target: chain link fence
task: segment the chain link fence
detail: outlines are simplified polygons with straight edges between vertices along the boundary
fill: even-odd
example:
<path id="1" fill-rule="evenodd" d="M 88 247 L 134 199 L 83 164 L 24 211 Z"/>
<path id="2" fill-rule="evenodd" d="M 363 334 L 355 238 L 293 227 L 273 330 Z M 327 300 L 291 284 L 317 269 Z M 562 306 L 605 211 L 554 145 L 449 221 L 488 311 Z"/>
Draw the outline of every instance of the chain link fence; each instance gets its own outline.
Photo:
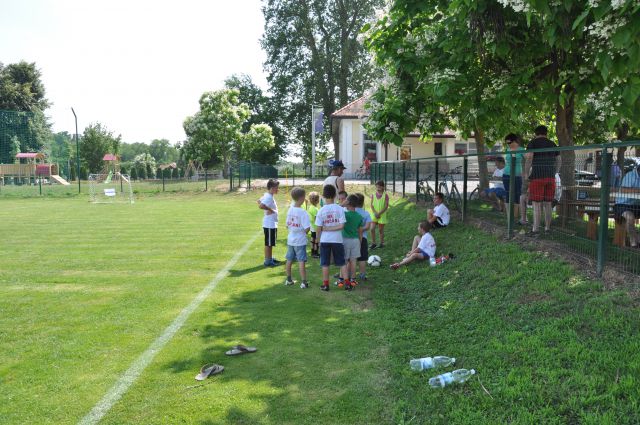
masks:
<path id="1" fill-rule="evenodd" d="M 382 180 L 390 192 L 414 198 L 418 203 L 431 206 L 436 193 L 441 192 L 450 210 L 458 212 L 463 221 L 473 218 L 489 221 L 503 228 L 507 237 L 520 236 L 555 242 L 593 261 L 599 275 L 608 265 L 629 273 L 640 274 L 640 238 L 637 233 L 640 216 L 640 158 L 636 152 L 640 150 L 640 141 L 598 145 L 525 150 L 519 147 L 497 154 L 493 152 L 484 155 L 472 154 L 448 157 L 443 156 L 402 161 L 373 163 L 371 169 L 371 183 Z M 527 153 L 532 155 L 531 166 L 527 160 Z"/>

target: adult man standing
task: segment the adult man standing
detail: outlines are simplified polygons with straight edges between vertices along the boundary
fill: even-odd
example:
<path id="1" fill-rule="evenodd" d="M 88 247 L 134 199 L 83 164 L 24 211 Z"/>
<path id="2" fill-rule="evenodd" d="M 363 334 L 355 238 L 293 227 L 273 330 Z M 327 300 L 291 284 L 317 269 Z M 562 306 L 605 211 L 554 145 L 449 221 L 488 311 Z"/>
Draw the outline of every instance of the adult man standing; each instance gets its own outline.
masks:
<path id="1" fill-rule="evenodd" d="M 636 167 L 627 173 L 622 180 L 620 187 L 616 189 L 616 195 L 614 209 L 614 215 L 617 220 L 624 218 L 626 226 L 626 230 L 629 237 L 631 247 L 637 247 L 639 242 L 638 234 L 635 227 L 635 220 L 640 217 L 640 168 Z"/>
<path id="2" fill-rule="evenodd" d="M 331 167 L 331 174 L 325 179 L 323 183 L 323 187 L 327 185 L 333 185 L 336 189 L 336 193 L 339 193 L 341 191 L 345 191 L 345 185 L 344 180 L 342 177 L 343 173 L 346 168 L 341 160 L 334 160 L 330 162 Z"/>
<path id="3" fill-rule="evenodd" d="M 554 198 L 555 190 L 555 174 L 559 173 L 560 165 L 560 159 L 559 152 L 527 152 L 525 155 L 525 175 L 529 181 L 529 198 L 533 205 L 533 224 L 532 235 L 539 235 L 542 218 L 542 214 L 544 211 L 545 228 L 545 232 L 550 230 L 552 215 L 552 202 Z M 526 151 L 530 150 L 557 147 L 554 143 L 547 138 L 548 130 L 546 126 L 540 125 L 535 130 L 535 137 L 527 144 Z"/>

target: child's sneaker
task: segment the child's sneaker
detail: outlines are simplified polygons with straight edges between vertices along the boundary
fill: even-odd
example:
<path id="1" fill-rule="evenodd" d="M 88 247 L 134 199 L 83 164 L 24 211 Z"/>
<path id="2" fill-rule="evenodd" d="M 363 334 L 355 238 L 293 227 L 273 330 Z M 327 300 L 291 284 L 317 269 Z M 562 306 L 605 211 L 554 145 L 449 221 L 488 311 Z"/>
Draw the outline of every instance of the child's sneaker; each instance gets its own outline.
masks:
<path id="1" fill-rule="evenodd" d="M 305 289 L 309 288 L 309 284 L 308 283 L 303 281 L 300 285 L 301 290 L 302 289 Z"/>
<path id="2" fill-rule="evenodd" d="M 366 274 L 362 273 L 360 273 L 359 276 L 359 280 L 363 281 L 367 281 L 368 280 Z"/>
<path id="3" fill-rule="evenodd" d="M 284 284 L 287 286 L 294 285 L 295 283 L 295 281 L 293 280 L 286 279 Z"/>
<path id="4" fill-rule="evenodd" d="M 324 291 L 328 292 L 330 289 L 329 285 L 323 285 L 319 288 L 323 291 Z"/>
<path id="5" fill-rule="evenodd" d="M 373 250 L 377 248 L 377 244 L 376 243 L 372 243 L 369 247 L 370 250 Z"/>
<path id="6" fill-rule="evenodd" d="M 350 284 L 352 287 L 356 287 L 358 284 L 357 280 L 355 279 L 351 279 Z"/>
<path id="7" fill-rule="evenodd" d="M 335 282 L 334 281 L 334 285 L 339 286 L 337 287 L 342 288 L 344 286 L 344 282 L 343 280 L 339 280 Z"/>
<path id="8" fill-rule="evenodd" d="M 346 283 L 344 287 L 346 291 L 351 291 L 353 288 L 351 284 L 347 283 Z"/>

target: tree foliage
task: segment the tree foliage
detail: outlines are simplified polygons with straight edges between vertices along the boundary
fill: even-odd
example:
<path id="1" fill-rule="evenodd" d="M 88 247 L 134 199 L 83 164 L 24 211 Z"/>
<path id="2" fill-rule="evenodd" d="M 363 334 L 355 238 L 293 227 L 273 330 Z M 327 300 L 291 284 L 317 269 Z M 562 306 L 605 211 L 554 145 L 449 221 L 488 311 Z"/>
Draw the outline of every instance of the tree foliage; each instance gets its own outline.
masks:
<path id="1" fill-rule="evenodd" d="M 267 124 L 271 129 L 274 141 L 274 145 L 265 150 L 254 150 L 249 158 L 250 160 L 264 164 L 275 164 L 279 158 L 284 154 L 284 149 L 287 142 L 282 129 L 282 121 L 279 116 L 276 104 L 270 96 L 265 95 L 260 87 L 253 83 L 250 76 L 243 74 L 238 75 L 233 75 L 225 80 L 225 87 L 239 90 L 239 101 L 245 104 L 251 109 L 251 116 L 243 123 L 242 132 L 247 134 L 252 126 L 258 124 Z"/>
<path id="2" fill-rule="evenodd" d="M 82 162 L 90 173 L 96 173 L 102 170 L 104 166 L 103 156 L 107 153 L 117 153 L 121 140 L 121 136 L 114 137 L 112 132 L 110 131 L 100 123 L 94 123 L 86 127 L 80 140 L 79 146 L 80 156 Z"/>
<path id="3" fill-rule="evenodd" d="M 337 108 L 362 95 L 371 84 L 377 71 L 371 64 L 369 56 L 357 39 L 361 28 L 366 22 L 374 17 L 376 9 L 382 7 L 384 0 L 315 0 L 311 1 L 289 0 L 265 0 L 263 4 L 265 27 L 262 45 L 267 55 L 265 66 L 273 99 L 278 108 L 289 143 L 303 143 L 303 156 L 310 158 L 311 133 L 310 118 L 312 105 L 322 105 L 325 121 Z M 332 130 L 335 153 L 339 153 L 337 129 Z"/>
<path id="4" fill-rule="evenodd" d="M 168 139 L 154 139 L 149 146 L 148 151 L 158 164 L 164 164 L 174 162 L 179 159 L 179 153 L 176 147 L 171 144 Z"/>
<path id="5" fill-rule="evenodd" d="M 183 154 L 187 160 L 194 160 L 206 165 L 217 163 L 221 158 L 224 165 L 224 170 L 227 170 L 230 159 L 239 153 L 242 140 L 242 126 L 250 115 L 249 107 L 245 104 L 240 102 L 238 89 L 223 89 L 217 91 L 207 92 L 202 95 L 199 102 L 200 110 L 194 115 L 185 119 L 183 126 L 188 138 L 182 148 Z"/>

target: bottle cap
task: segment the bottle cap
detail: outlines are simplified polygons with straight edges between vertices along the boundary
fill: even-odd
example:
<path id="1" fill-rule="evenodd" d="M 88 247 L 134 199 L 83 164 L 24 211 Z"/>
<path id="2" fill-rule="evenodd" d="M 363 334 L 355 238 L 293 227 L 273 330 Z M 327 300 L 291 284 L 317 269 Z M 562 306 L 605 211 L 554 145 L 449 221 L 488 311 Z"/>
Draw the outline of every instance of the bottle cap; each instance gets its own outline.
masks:
<path id="1" fill-rule="evenodd" d="M 472 375 L 476 373 L 477 372 L 473 369 L 471 369 L 470 371 L 470 375 L 471 373 Z"/>
<path id="2" fill-rule="evenodd" d="M 451 362 L 454 363 L 455 363 L 456 359 L 455 358 L 451 358 Z"/>

